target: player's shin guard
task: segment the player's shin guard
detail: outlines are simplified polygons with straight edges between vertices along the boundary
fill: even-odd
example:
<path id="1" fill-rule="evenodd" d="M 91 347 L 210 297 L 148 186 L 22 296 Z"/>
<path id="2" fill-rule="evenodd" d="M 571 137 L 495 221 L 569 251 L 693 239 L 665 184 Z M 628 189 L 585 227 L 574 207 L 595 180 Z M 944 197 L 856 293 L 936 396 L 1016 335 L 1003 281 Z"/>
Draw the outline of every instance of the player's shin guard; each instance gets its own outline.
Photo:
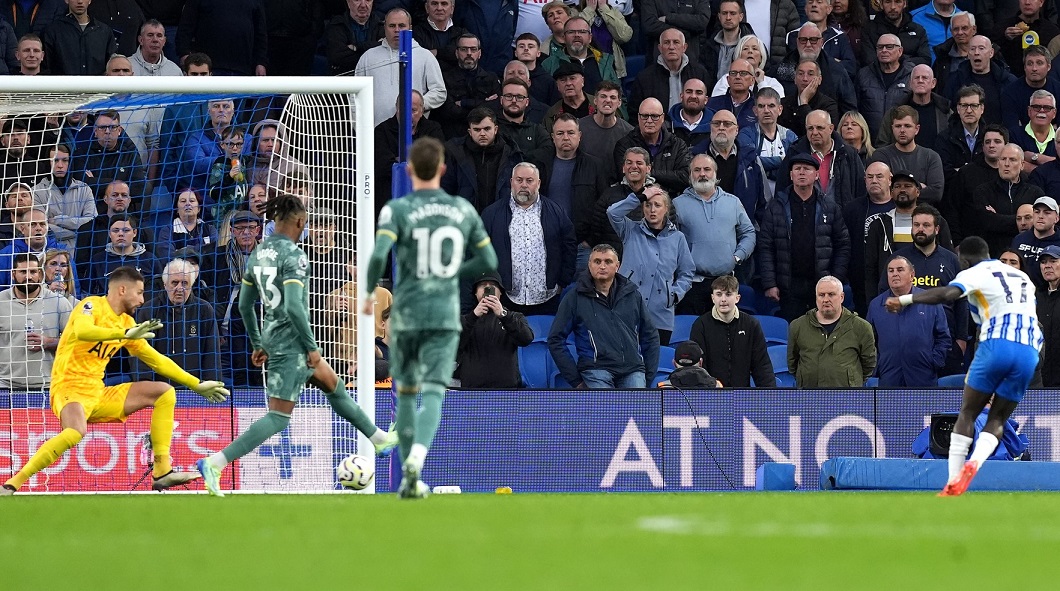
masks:
<path id="1" fill-rule="evenodd" d="M 172 471 L 170 451 L 174 427 L 174 415 L 176 400 L 175 389 L 169 388 L 153 404 L 150 428 L 151 442 L 154 456 L 153 475 L 156 479 Z"/>
<path id="2" fill-rule="evenodd" d="M 245 455 L 256 448 L 269 438 L 287 427 L 290 421 L 290 415 L 271 410 L 262 417 L 256 421 L 234 441 L 222 450 L 224 456 L 230 463 Z"/>
<path id="3" fill-rule="evenodd" d="M 416 432 L 416 397 L 414 393 L 399 393 L 398 397 L 396 423 L 395 427 L 397 431 L 399 439 L 399 444 L 400 458 L 403 463 L 407 458 L 414 440 Z"/>
<path id="4" fill-rule="evenodd" d="M 371 437 L 378 429 L 374 423 L 346 391 L 344 384 L 340 378 L 334 391 L 326 395 L 329 403 L 337 414 L 351 423 L 355 428 L 366 436 Z"/>
<path id="5" fill-rule="evenodd" d="M 21 469 L 5 483 L 17 489 L 34 475 L 52 464 L 65 452 L 79 443 L 82 438 L 82 434 L 71 428 L 67 428 L 44 443 Z"/>
<path id="6" fill-rule="evenodd" d="M 421 408 L 416 418 L 415 439 L 413 443 L 423 445 L 426 449 L 430 448 L 440 423 L 441 417 L 441 410 L 444 399 L 445 389 L 438 385 L 431 384 L 423 386 Z"/>

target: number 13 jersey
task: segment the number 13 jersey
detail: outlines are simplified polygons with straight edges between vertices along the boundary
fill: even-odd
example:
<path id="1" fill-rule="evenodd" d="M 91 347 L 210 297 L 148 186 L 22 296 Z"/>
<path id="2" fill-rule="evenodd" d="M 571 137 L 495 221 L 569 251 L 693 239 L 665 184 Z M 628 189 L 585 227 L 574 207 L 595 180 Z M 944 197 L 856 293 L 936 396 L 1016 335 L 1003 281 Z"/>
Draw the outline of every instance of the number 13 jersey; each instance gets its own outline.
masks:
<path id="1" fill-rule="evenodd" d="M 1036 314 L 1035 288 L 1028 276 L 1021 271 L 996 260 L 986 260 L 957 274 L 949 285 L 960 288 L 970 304 L 975 322 L 980 324 L 979 342 L 991 339 L 1008 340 L 1041 349 L 1043 339 Z"/>
<path id="2" fill-rule="evenodd" d="M 416 191 L 405 197 L 390 201 L 380 212 L 377 233 L 388 235 L 396 242 L 397 274 L 390 320 L 392 331 L 423 330 L 460 330 L 459 304 L 460 298 L 459 273 L 468 245 L 479 249 L 490 241 L 478 213 L 467 200 L 434 189 Z"/>
<path id="3" fill-rule="evenodd" d="M 286 236 L 274 232 L 255 248 L 247 262 L 243 282 L 257 287 L 264 311 L 262 342 L 264 349 L 272 355 L 282 354 L 286 350 L 304 352 L 300 344 L 306 334 L 311 336 L 314 332 L 308 327 L 295 328 L 293 319 L 284 312 L 284 287 L 292 283 L 300 286 L 299 305 L 308 310 L 309 300 L 308 290 L 310 267 L 307 254 Z M 306 350 L 317 348 L 314 343 L 304 343 Z"/>

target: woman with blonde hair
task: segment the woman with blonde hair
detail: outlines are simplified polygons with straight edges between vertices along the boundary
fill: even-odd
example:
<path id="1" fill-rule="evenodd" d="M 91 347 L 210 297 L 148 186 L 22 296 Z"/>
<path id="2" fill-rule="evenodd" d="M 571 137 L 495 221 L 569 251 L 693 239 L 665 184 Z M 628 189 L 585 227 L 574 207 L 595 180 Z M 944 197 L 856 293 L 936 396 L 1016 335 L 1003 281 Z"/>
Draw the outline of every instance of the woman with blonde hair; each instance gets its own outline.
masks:
<path id="1" fill-rule="evenodd" d="M 844 142 L 855 150 L 866 166 L 874 151 L 870 132 L 865 118 L 857 111 L 847 111 L 840 119 L 839 126 L 839 132 Z"/>
<path id="2" fill-rule="evenodd" d="M 53 248 L 47 250 L 43 259 L 44 283 L 52 291 L 64 297 L 74 306 L 79 303 L 77 285 L 73 272 L 70 251 Z"/>
<path id="3" fill-rule="evenodd" d="M 765 87 L 775 88 L 782 99 L 785 97 L 784 85 L 776 79 L 765 75 L 764 69 L 768 58 L 768 54 L 761 40 L 756 35 L 745 35 L 737 42 L 734 52 L 734 59 L 744 59 L 751 63 L 754 69 L 753 73 L 755 84 L 751 91 L 752 97 L 758 89 Z M 727 72 L 719 72 L 717 82 L 710 96 L 719 96 L 727 93 L 729 87 L 727 77 Z"/>

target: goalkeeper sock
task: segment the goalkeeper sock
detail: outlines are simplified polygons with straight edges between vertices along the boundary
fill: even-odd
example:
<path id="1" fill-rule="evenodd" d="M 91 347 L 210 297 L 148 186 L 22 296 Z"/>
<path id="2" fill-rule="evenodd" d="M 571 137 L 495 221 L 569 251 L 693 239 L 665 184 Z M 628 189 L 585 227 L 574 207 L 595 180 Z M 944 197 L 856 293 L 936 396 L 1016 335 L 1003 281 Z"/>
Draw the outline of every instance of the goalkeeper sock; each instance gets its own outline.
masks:
<path id="1" fill-rule="evenodd" d="M 949 476 L 948 481 L 952 481 L 959 475 L 968 456 L 968 452 L 971 446 L 973 439 L 956 433 L 952 433 L 950 442 L 948 462 L 948 472 Z"/>
<path id="2" fill-rule="evenodd" d="M 422 445 L 429 450 L 441 421 L 441 410 L 445 392 L 444 387 L 432 384 L 424 386 L 422 394 L 422 404 L 416 418 L 415 443 Z"/>
<path id="3" fill-rule="evenodd" d="M 355 402 L 346 391 L 345 386 L 340 378 L 333 392 L 326 395 L 329 403 L 337 414 L 348 421 L 359 431 L 369 437 L 373 443 L 383 443 L 386 439 L 386 433 L 379 429 L 363 410 Z"/>
<path id="4" fill-rule="evenodd" d="M 174 412 L 176 401 L 175 390 L 171 387 L 154 402 L 151 418 L 150 433 L 154 458 L 153 475 L 156 479 L 172 471 L 170 450 L 174 427 Z"/>
<path id="5" fill-rule="evenodd" d="M 415 394 L 399 394 L 397 406 L 396 427 L 399 439 L 399 449 L 402 462 L 408 457 L 416 432 L 416 407 L 415 409 L 416 398 Z"/>
<path id="6" fill-rule="evenodd" d="M 290 421 L 290 415 L 271 410 L 262 417 L 256 421 L 234 441 L 222 450 L 221 454 L 230 462 L 239 459 L 256 448 L 269 438 L 287 427 Z"/>
<path id="7" fill-rule="evenodd" d="M 976 441 L 974 450 L 970 458 L 971 461 L 975 462 L 980 466 L 994 453 L 999 443 L 997 437 L 990 433 L 983 431 L 979 435 Z"/>
<path id="8" fill-rule="evenodd" d="M 63 453 L 78 444 L 82 438 L 82 434 L 71 428 L 65 428 L 61 432 L 44 443 L 21 469 L 5 483 L 13 487 L 17 490 L 28 480 L 37 473 L 53 464 Z"/>

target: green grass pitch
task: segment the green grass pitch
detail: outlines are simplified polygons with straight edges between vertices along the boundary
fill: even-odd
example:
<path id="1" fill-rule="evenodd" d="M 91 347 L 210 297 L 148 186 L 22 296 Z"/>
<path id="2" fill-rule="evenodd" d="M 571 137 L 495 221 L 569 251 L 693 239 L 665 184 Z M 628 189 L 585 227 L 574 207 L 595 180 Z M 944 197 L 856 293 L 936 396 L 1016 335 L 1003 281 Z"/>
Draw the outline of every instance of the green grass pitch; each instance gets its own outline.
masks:
<path id="1" fill-rule="evenodd" d="M 969 493 L 958 499 L 938 499 L 931 493 L 754 493 L 529 495 L 436 495 L 424 501 L 399 501 L 390 495 L 258 496 L 233 494 L 221 500 L 200 495 L 19 496 L 0 499 L 0 589 L 198 589 L 202 590 L 435 589 L 443 590 L 822 589 L 1056 589 L 1060 582 L 1060 497 L 1053 494 Z"/>

